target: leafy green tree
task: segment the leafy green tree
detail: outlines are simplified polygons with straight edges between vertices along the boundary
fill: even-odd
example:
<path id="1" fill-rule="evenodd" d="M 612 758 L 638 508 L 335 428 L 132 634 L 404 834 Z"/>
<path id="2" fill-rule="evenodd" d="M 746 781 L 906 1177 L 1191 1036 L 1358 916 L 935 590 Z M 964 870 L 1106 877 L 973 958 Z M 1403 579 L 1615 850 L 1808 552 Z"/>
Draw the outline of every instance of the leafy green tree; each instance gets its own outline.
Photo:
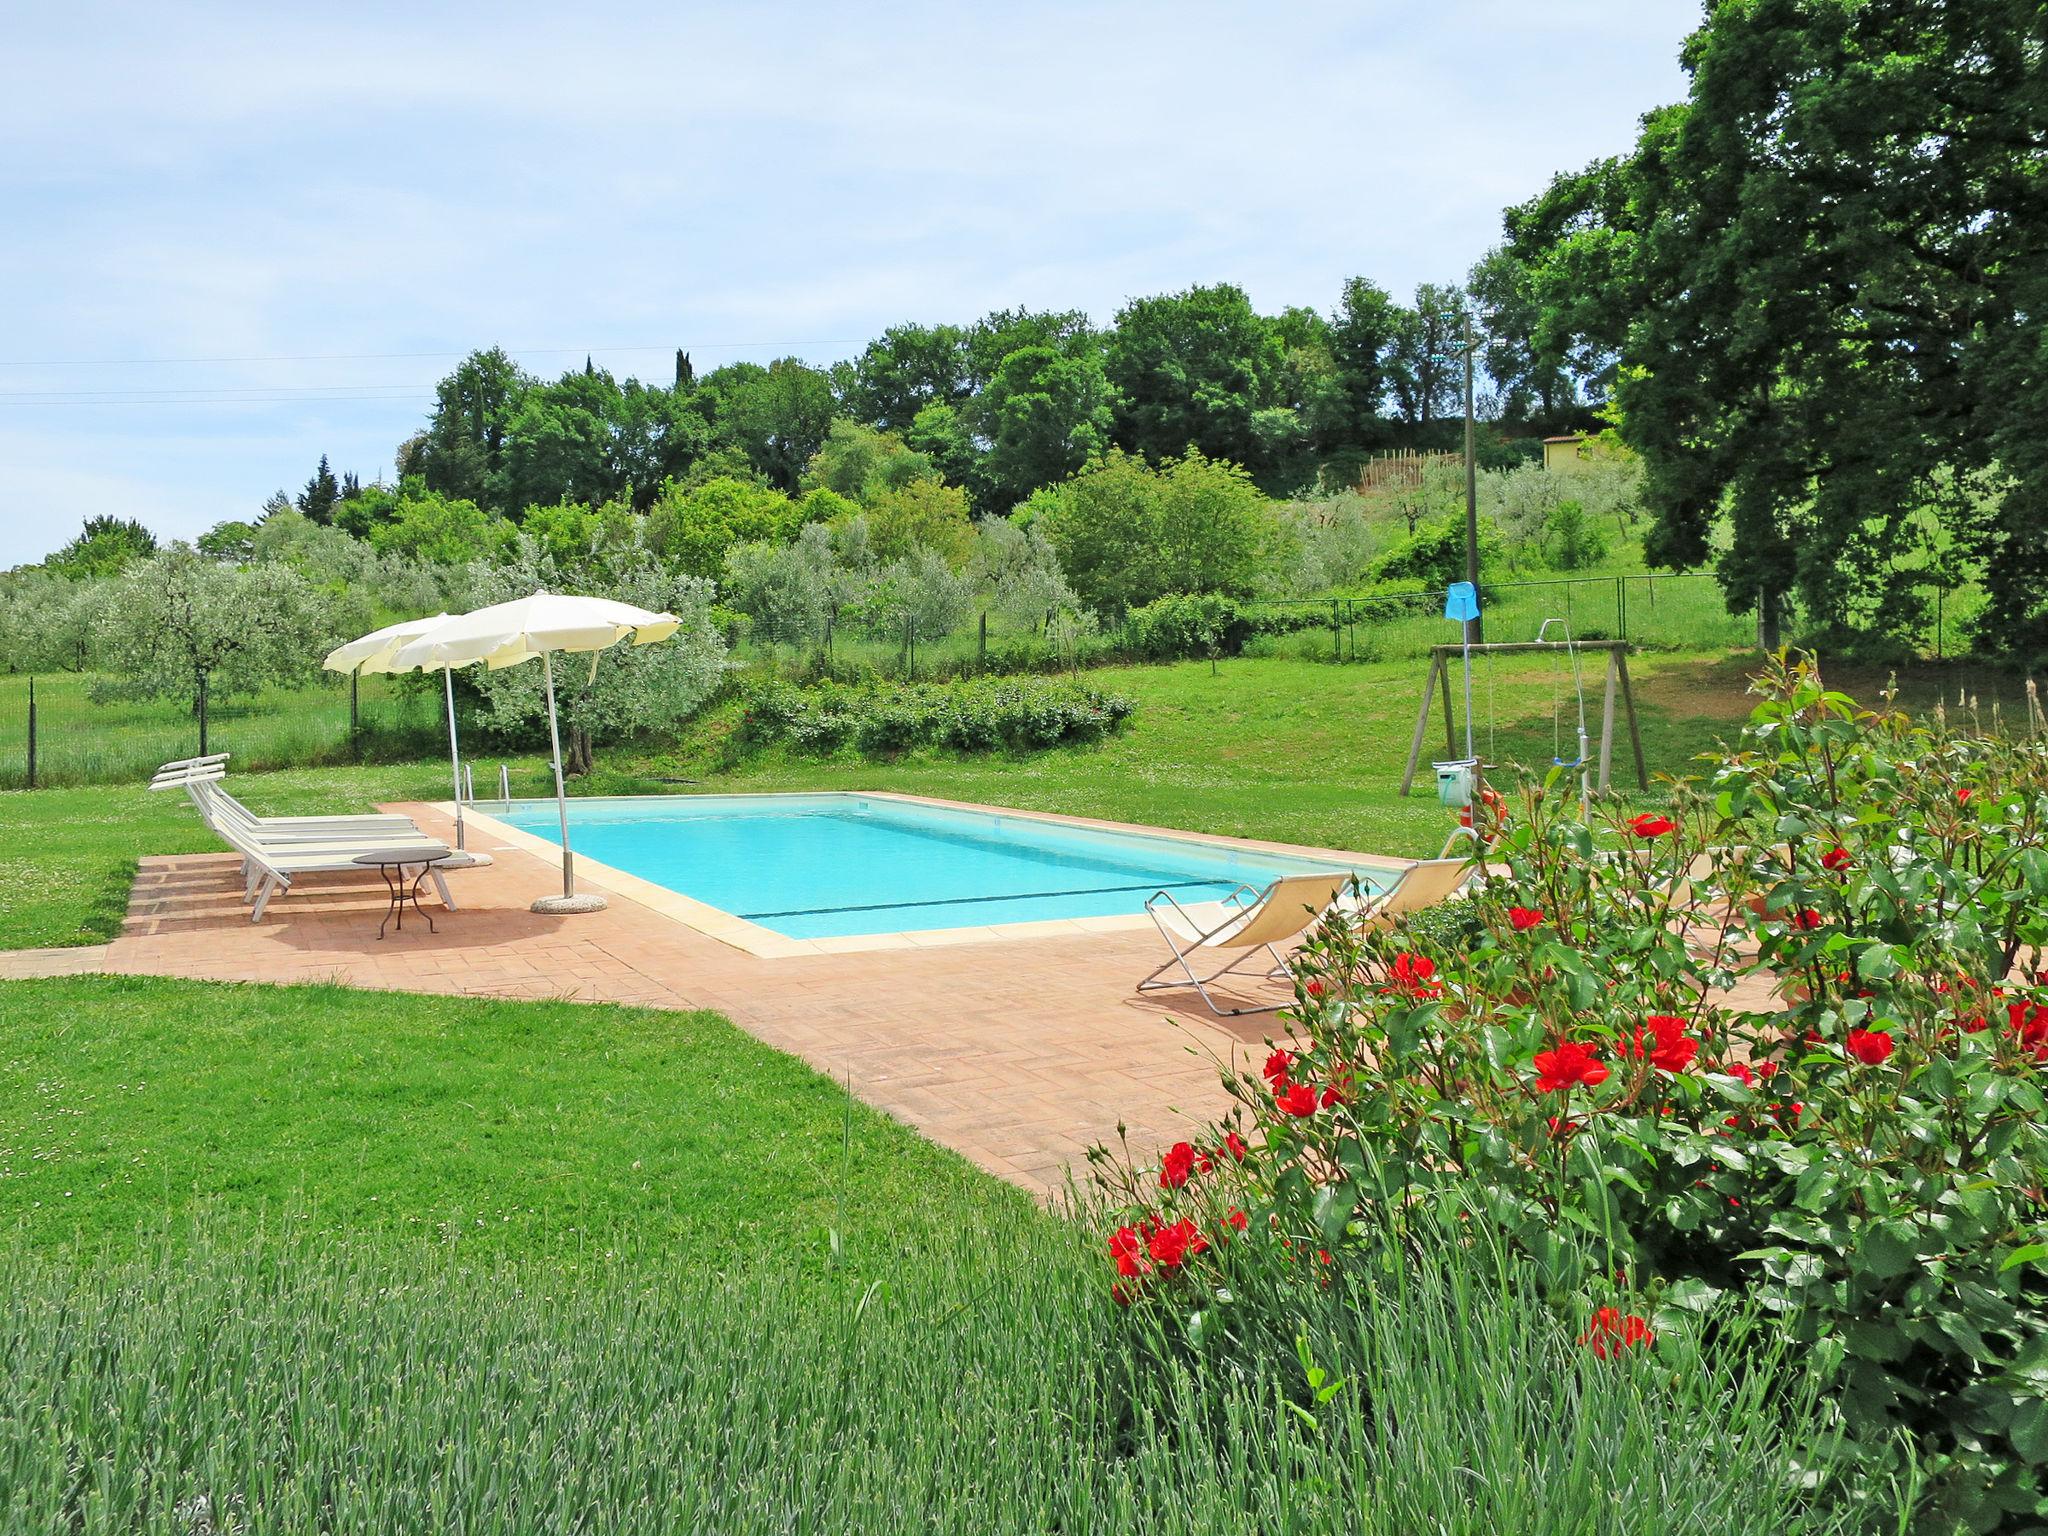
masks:
<path id="1" fill-rule="evenodd" d="M 1398 314 L 1387 378 L 1396 410 L 1403 422 L 1424 432 L 1439 418 L 1462 415 L 1465 329 L 1471 306 L 1463 290 L 1451 285 L 1423 284 L 1416 289 L 1414 308 Z"/>
<path id="2" fill-rule="evenodd" d="M 1067 357 L 1101 353 L 1102 339 L 1081 311 L 1035 311 L 1019 308 L 991 312 L 969 329 L 964 343 L 967 361 L 966 382 L 973 391 L 984 391 L 994 378 L 1004 359 L 1014 352 L 1027 347 L 1049 347 Z"/>
<path id="3" fill-rule="evenodd" d="M 1243 468 L 1193 452 L 1154 469 L 1137 456 L 1114 450 L 1065 483 L 1039 493 L 1027 503 L 1034 525 L 1042 526 L 1068 579 L 1089 607 L 1111 619 L 1169 593 L 1248 595 L 1273 558 L 1279 523 L 1268 500 Z"/>
<path id="4" fill-rule="evenodd" d="M 189 699 L 196 723 L 199 754 L 208 752 L 210 704 L 271 685 L 303 682 L 318 676 L 321 655 L 334 643 L 333 601 L 288 567 L 270 563 L 231 567 L 204 558 L 182 543 L 152 555 L 94 589 L 93 651 L 105 674 L 94 681 L 94 696 Z"/>
<path id="5" fill-rule="evenodd" d="M 537 383 L 500 347 L 470 353 L 436 388 L 436 403 L 423 439 L 400 467 L 401 474 L 421 473 L 428 487 L 440 495 L 469 500 L 498 512 L 508 511 L 505 481 L 505 446 L 510 425 L 527 391 Z"/>
<path id="6" fill-rule="evenodd" d="M 1572 424 L 1580 398 L 1579 382 L 1572 374 L 1568 355 L 1551 334 L 1542 332 L 1542 314 L 1528 266 L 1511 250 L 1497 247 L 1476 263 L 1468 277 L 1468 290 L 1475 305 L 1486 314 L 1485 339 L 1481 354 L 1485 371 L 1498 397 L 1498 414 L 1507 421 L 1533 424 L 1542 431 L 1561 430 Z"/>
<path id="7" fill-rule="evenodd" d="M 1087 607 L 1112 620 L 1166 591 L 1153 521 L 1157 490 L 1155 474 L 1141 457 L 1114 448 L 1068 481 L 1036 492 L 1021 510 L 1032 526 L 1041 528 L 1057 555 L 1062 570 Z"/>
<path id="8" fill-rule="evenodd" d="M 972 520 L 965 491 L 930 477 L 882 490 L 867 503 L 866 514 L 875 557 L 882 562 L 898 561 L 920 551 L 932 552 L 956 568 L 964 563 L 972 552 Z"/>
<path id="9" fill-rule="evenodd" d="M 1116 394 L 1114 425 L 1119 445 L 1157 461 L 1195 449 L 1206 455 L 1242 463 L 1257 462 L 1264 447 L 1252 421 L 1257 412 L 1274 404 L 1284 362 L 1284 346 L 1271 324 L 1256 313 L 1241 288 L 1224 284 L 1131 301 L 1119 313 L 1108 341 L 1106 375 Z"/>
<path id="10" fill-rule="evenodd" d="M 974 425 L 981 415 L 981 401 L 975 400 L 958 405 L 934 403 L 921 408 L 905 437 L 906 445 L 926 460 L 941 479 L 964 488 L 976 509 L 988 510 L 992 498 L 986 470 L 987 444 Z"/>
<path id="11" fill-rule="evenodd" d="M 515 530 L 509 521 L 465 499 L 444 497 L 424 488 L 415 495 L 400 494 L 392 520 L 374 526 L 369 537 L 372 547 L 381 554 L 395 554 L 432 564 L 457 565 L 494 556 L 507 547 Z"/>
<path id="12" fill-rule="evenodd" d="M 824 488 L 859 503 L 915 479 L 935 477 L 937 470 L 927 457 L 908 448 L 901 436 L 846 417 L 833 420 L 822 445 L 807 465 L 803 483 L 807 489 Z"/>
<path id="13" fill-rule="evenodd" d="M 340 486 L 329 465 L 328 457 L 323 453 L 314 472 L 296 500 L 296 508 L 312 521 L 323 525 L 331 522 L 335 505 L 340 499 Z"/>
<path id="14" fill-rule="evenodd" d="M 509 600 L 539 590 L 606 596 L 677 616 L 682 625 L 671 639 L 647 646 L 617 645 L 595 655 L 595 663 L 556 668 L 557 698 L 564 739 L 565 766 L 572 772 L 589 773 L 597 744 L 673 733 L 714 693 L 726 666 L 726 646 L 709 614 L 713 591 L 710 582 L 663 567 L 643 544 L 631 551 L 613 550 L 598 569 L 577 560 L 558 560 L 535 539 L 521 537 L 512 555 L 502 562 L 472 566 L 472 584 L 462 598 L 471 607 Z M 544 743 L 547 706 L 541 667 L 531 663 L 497 670 L 470 668 L 465 679 L 478 693 L 483 727 L 528 743 Z"/>
<path id="15" fill-rule="evenodd" d="M 917 648 L 959 630 L 972 606 L 972 589 L 968 581 L 939 551 L 917 547 L 879 570 L 858 610 L 862 622 L 874 635 L 899 641 L 905 675 L 915 675 Z"/>
<path id="16" fill-rule="evenodd" d="M 233 564 L 244 563 L 253 557 L 257 530 L 256 525 L 241 520 L 224 520 L 200 535 L 196 541 L 197 550 L 208 559 Z"/>
<path id="17" fill-rule="evenodd" d="M 686 473 L 704 456 L 711 444 L 711 428 L 701 404 L 686 387 L 664 388 L 629 379 L 620 388 L 613 421 L 614 474 L 621 487 L 631 487 L 634 510 L 646 511 L 665 483 Z"/>
<path id="18" fill-rule="evenodd" d="M 966 334 L 956 326 L 893 325 L 867 346 L 854 366 L 854 385 L 847 405 L 865 422 L 896 433 L 906 432 L 920 410 L 931 404 L 956 404 L 968 395 Z"/>
<path id="19" fill-rule="evenodd" d="M 75 580 L 118 575 L 137 562 L 155 553 L 158 547 L 154 535 L 137 520 L 104 515 L 87 518 L 80 533 L 43 562 L 48 570 Z"/>
<path id="20" fill-rule="evenodd" d="M 709 581 L 723 573 L 727 552 L 737 544 L 762 541 L 785 542 L 794 536 L 802 520 L 797 505 L 779 490 L 737 479 L 719 478 L 688 490 L 673 485 L 665 489 L 648 514 L 646 532 L 649 547 L 667 566 Z"/>
<path id="21" fill-rule="evenodd" d="M 723 434 L 746 453 L 751 464 L 774 486 L 789 493 L 798 490 L 806 466 L 823 444 L 838 405 L 829 375 L 794 358 L 783 358 L 754 373 L 737 378 L 722 392 L 717 425 Z"/>
<path id="22" fill-rule="evenodd" d="M 1587 352 L 1615 352 L 1622 436 L 1643 455 L 1651 558 L 1679 568 L 1713 560 L 1733 608 L 1761 603 L 1766 640 L 1776 644 L 1782 604 L 1795 594 L 1817 628 L 1912 627 L 1924 598 L 1912 589 L 1937 559 L 1925 510 L 1934 476 L 1996 472 L 2005 492 L 1979 511 L 1943 508 L 1990 593 L 1982 638 L 1997 648 L 2039 645 L 2048 626 L 2048 372 L 2039 367 L 2048 307 L 2048 182 L 2038 172 L 2048 132 L 2048 66 L 2037 7 L 2000 0 L 1961 0 L 1937 6 L 1790 0 L 1783 5 L 1716 6 L 1684 47 L 1688 99 L 1647 117 L 1634 153 L 1565 177 L 1508 216 L 1510 246 L 1528 265 L 1549 334 Z"/>
<path id="23" fill-rule="evenodd" d="M 98 610 L 98 583 L 64 577 L 41 567 L 29 566 L 0 574 L 0 672 L 16 674 L 52 671 L 82 672 L 91 663 L 92 627 Z"/>
<path id="24" fill-rule="evenodd" d="M 624 412 L 621 392 L 609 372 L 589 369 L 567 372 L 554 383 L 529 387 L 505 426 L 502 454 L 504 500 L 499 509 L 509 515 L 530 505 L 575 501 L 595 505 L 618 494 L 625 485 L 616 449 L 615 424 Z"/>
<path id="25" fill-rule="evenodd" d="M 1014 349 L 1003 359 L 977 405 L 990 446 L 983 466 L 995 505 L 1005 508 L 1022 500 L 1040 486 L 1069 477 L 1108 445 L 1112 416 L 1110 391 L 1100 358 L 1092 349 L 1070 355 L 1045 344 Z"/>
<path id="26" fill-rule="evenodd" d="M 1255 485 L 1249 473 L 1237 465 L 1192 452 L 1159 468 L 1155 520 L 1160 572 L 1165 592 L 1249 596 L 1267 560 L 1276 527 L 1269 500 Z"/>

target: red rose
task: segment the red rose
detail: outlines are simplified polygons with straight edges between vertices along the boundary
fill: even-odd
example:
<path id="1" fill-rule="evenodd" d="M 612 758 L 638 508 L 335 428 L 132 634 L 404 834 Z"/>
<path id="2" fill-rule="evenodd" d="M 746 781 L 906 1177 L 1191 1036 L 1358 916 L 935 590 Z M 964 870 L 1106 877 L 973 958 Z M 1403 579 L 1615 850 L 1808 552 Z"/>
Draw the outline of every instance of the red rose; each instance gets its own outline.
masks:
<path id="1" fill-rule="evenodd" d="M 1655 1335 L 1643 1318 L 1633 1314 L 1624 1315 L 1612 1307 L 1602 1307 L 1594 1313 L 1587 1330 L 1579 1336 L 1579 1343 L 1601 1359 L 1618 1358 L 1629 1349 L 1638 1347 L 1647 1348 L 1654 1343 Z"/>
<path id="2" fill-rule="evenodd" d="M 1669 1015 L 1653 1015 L 1634 1031 L 1633 1039 L 1621 1046 L 1622 1054 L 1635 1059 L 1649 1059 L 1653 1066 L 1674 1073 L 1682 1072 L 1690 1065 L 1699 1043 L 1685 1034 L 1686 1019 Z"/>
<path id="3" fill-rule="evenodd" d="M 1517 906 L 1512 906 L 1509 911 L 1509 917 L 1512 928 L 1516 931 L 1525 931 L 1543 921 L 1544 913 L 1539 909 Z"/>
<path id="4" fill-rule="evenodd" d="M 1146 1261 L 1144 1241 L 1137 1229 L 1127 1225 L 1119 1228 L 1109 1241 L 1109 1246 L 1118 1274 L 1126 1278 L 1132 1278 L 1147 1272 L 1150 1266 Z"/>
<path id="5" fill-rule="evenodd" d="M 1441 995 L 1442 987 L 1433 981 L 1436 971 L 1436 963 L 1427 957 L 1409 952 L 1404 952 L 1396 957 L 1390 971 L 1390 980 L 1386 990 L 1420 998 L 1433 998 Z"/>
<path id="6" fill-rule="evenodd" d="M 1643 813 L 1632 818 L 1628 824 L 1630 832 L 1638 838 L 1651 839 L 1665 835 L 1675 830 L 1676 824 L 1672 819 L 1661 814 Z"/>
<path id="7" fill-rule="evenodd" d="M 1837 872 L 1847 868 L 1852 863 L 1852 856 L 1844 847 L 1837 845 L 1821 857 L 1822 868 Z"/>
<path id="8" fill-rule="evenodd" d="M 1816 909 L 1806 908 L 1794 913 L 1793 926 L 1799 930 L 1810 931 L 1817 929 L 1822 925 L 1822 916 Z"/>
<path id="9" fill-rule="evenodd" d="M 1973 791 L 1970 787 L 1962 787 L 1956 790 L 1956 799 L 1959 804 L 1967 805 L 1972 797 Z"/>
<path id="10" fill-rule="evenodd" d="M 1171 1189 L 1181 1187 L 1187 1183 L 1195 1167 L 1197 1154 L 1195 1149 L 1189 1142 L 1181 1141 L 1169 1148 L 1163 1159 L 1159 1175 L 1159 1184 L 1164 1188 Z"/>
<path id="11" fill-rule="evenodd" d="M 1177 1268 L 1189 1258 L 1206 1251 L 1208 1244 L 1194 1221 L 1188 1217 L 1153 1232 L 1147 1245 L 1150 1256 L 1163 1269 L 1171 1270 Z"/>
<path id="12" fill-rule="evenodd" d="M 1319 979 L 1312 979 L 1306 983 L 1304 990 L 1309 998 L 1320 1000 L 1325 996 L 1326 990 L 1324 982 Z"/>
<path id="13" fill-rule="evenodd" d="M 1248 1223 L 1248 1217 L 1242 1209 L 1233 1207 L 1229 1211 L 1225 1218 L 1226 1225 L 1232 1229 L 1241 1232 L 1247 1229 Z"/>
<path id="14" fill-rule="evenodd" d="M 1853 1059 L 1867 1065 L 1880 1065 L 1889 1058 L 1894 1049 L 1893 1037 L 1889 1032 L 1855 1028 L 1848 1032 L 1845 1043 L 1846 1050 Z"/>
<path id="15" fill-rule="evenodd" d="M 1318 1106 L 1318 1095 L 1313 1085 L 1304 1083 L 1283 1083 L 1275 1090 L 1275 1104 L 1284 1113 L 1295 1118 L 1305 1118 L 1314 1114 Z"/>
<path id="16" fill-rule="evenodd" d="M 1534 1054 L 1533 1064 L 1539 1073 L 1535 1086 L 1542 1092 L 1562 1092 L 1581 1082 L 1590 1088 L 1604 1082 L 1610 1070 L 1598 1060 L 1597 1053 L 1591 1046 L 1579 1042 L 1563 1041 L 1551 1050 Z"/>
<path id="17" fill-rule="evenodd" d="M 1276 1049 L 1268 1057 L 1262 1070 L 1263 1076 L 1276 1090 L 1286 1081 L 1295 1059 L 1291 1053 L 1284 1049 Z"/>
<path id="18" fill-rule="evenodd" d="M 1747 1086 L 1753 1086 L 1756 1080 L 1756 1074 L 1746 1062 L 1735 1061 L 1726 1064 L 1719 1070 Z"/>
<path id="19" fill-rule="evenodd" d="M 1248 1144 L 1234 1131 L 1229 1131 L 1225 1137 L 1224 1148 L 1235 1162 L 1243 1162 L 1248 1155 Z"/>
<path id="20" fill-rule="evenodd" d="M 2038 1061 L 2048 1062 L 2048 1004 L 2022 1001 L 2008 1005 L 2009 1029 L 2022 1049 L 2030 1054 Z"/>

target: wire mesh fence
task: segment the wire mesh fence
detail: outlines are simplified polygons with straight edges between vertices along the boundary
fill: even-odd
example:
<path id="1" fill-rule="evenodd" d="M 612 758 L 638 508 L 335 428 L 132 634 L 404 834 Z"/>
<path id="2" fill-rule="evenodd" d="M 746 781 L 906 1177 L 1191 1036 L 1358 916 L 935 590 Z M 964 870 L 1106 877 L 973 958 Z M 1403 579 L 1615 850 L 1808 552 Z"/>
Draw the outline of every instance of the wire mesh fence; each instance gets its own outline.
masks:
<path id="1" fill-rule="evenodd" d="M 198 719 L 184 701 L 96 699 L 91 676 L 74 673 L 35 677 L 0 675 L 0 789 L 141 781 L 161 762 L 199 752 Z M 207 745 L 254 769 L 434 755 L 443 741 L 438 691 L 413 679 L 376 676 L 264 693 L 212 704 Z M 1488 641 L 1532 641 L 1552 619 L 1549 639 L 1619 640 L 1650 651 L 1738 650 L 1758 645 L 1756 612 L 1731 612 L 1718 581 L 1708 574 L 1633 574 L 1485 583 L 1483 625 Z M 1458 627 L 1443 618 L 1445 593 L 1440 591 L 1263 600 L 1240 605 L 1258 629 L 1246 653 L 1348 662 L 1426 658 L 1431 647 L 1458 638 Z M 872 675 L 938 677 L 1133 660 L 1115 628 L 1061 647 L 1040 631 L 1014 631 L 979 614 L 957 633 L 918 648 L 914 672 L 890 642 L 847 639 L 838 661 Z M 1979 593 L 1930 589 L 1924 595 L 1930 624 L 1919 648 L 1934 659 L 1963 653 Z M 740 659 L 772 665 L 792 660 L 747 641 Z M 1787 614 L 1784 633 L 1798 634 L 1798 615 Z"/>
<path id="2" fill-rule="evenodd" d="M 95 698 L 90 674 L 66 673 L 34 677 L 0 676 L 0 790 L 143 781 L 162 762 L 199 753 L 200 731 L 195 709 L 186 701 Z M 352 690 L 347 680 L 297 689 L 269 689 L 251 696 L 209 702 L 207 749 L 232 752 L 237 763 L 253 769 L 328 764 L 432 750 L 436 740 L 438 694 L 398 679 L 371 676 Z"/>

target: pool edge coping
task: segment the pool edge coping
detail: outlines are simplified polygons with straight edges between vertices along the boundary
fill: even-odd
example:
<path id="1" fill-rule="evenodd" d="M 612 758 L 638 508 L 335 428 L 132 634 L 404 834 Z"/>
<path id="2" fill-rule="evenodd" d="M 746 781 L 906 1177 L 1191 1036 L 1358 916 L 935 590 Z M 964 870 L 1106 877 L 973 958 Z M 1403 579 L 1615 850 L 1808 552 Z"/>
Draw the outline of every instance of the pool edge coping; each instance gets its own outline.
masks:
<path id="1" fill-rule="evenodd" d="M 1072 918 L 811 939 L 793 938 L 576 852 L 576 875 L 739 951 L 763 959 L 912 950 L 967 943 L 1024 941 L 1064 936 L 1151 931 L 1152 921 L 1143 914 Z M 1199 845 L 1315 859 L 1399 873 L 1416 862 L 1390 856 L 1212 834 L 890 791 L 807 790 L 803 791 L 717 791 L 716 796 L 767 799 L 785 796 L 811 798 L 825 796 L 884 800 L 950 810 L 1003 815 L 1080 829 L 1144 836 Z M 460 809 L 463 821 L 503 840 L 505 845 L 558 866 L 561 846 L 497 819 L 471 800 Z M 711 796 L 654 794 L 575 797 L 581 800 L 686 800 Z M 452 819 L 458 812 L 454 802 L 426 802 L 433 810 Z"/>

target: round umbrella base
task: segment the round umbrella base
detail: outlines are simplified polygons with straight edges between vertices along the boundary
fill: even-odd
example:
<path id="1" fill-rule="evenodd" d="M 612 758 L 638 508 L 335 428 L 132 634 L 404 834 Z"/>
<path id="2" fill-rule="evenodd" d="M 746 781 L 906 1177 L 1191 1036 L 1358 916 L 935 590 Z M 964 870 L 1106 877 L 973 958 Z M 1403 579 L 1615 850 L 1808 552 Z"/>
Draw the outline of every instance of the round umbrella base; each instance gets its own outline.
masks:
<path id="1" fill-rule="evenodd" d="M 609 904 L 603 896 L 585 893 L 569 896 L 556 896 L 537 899 L 531 905 L 530 911 L 547 915 L 589 913 L 605 910 Z"/>

